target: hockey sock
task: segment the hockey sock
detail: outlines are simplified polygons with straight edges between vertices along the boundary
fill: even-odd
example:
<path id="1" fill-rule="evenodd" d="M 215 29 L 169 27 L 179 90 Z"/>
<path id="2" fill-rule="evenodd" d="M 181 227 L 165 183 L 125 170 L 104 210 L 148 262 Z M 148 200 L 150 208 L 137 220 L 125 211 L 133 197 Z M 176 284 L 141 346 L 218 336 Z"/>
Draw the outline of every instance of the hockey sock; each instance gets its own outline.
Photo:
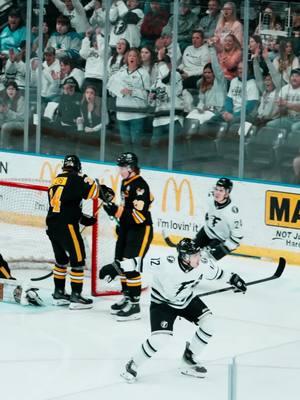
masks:
<path id="1" fill-rule="evenodd" d="M 123 274 L 121 275 L 120 276 L 122 291 L 122 293 L 125 295 L 126 292 L 128 294 L 127 284 L 127 280 L 125 275 Z"/>
<path id="2" fill-rule="evenodd" d="M 138 367 L 148 360 L 158 351 L 162 348 L 166 346 L 170 339 L 173 335 L 173 332 L 169 331 L 159 331 L 157 332 L 153 332 L 151 336 L 143 343 L 142 344 L 137 354 L 134 355 L 133 359 L 136 364 Z"/>
<path id="3" fill-rule="evenodd" d="M 80 293 L 82 292 L 84 277 L 84 272 L 82 267 L 78 268 L 71 268 L 70 277 L 70 278 L 72 293 Z"/>
<path id="4" fill-rule="evenodd" d="M 212 337 L 213 333 L 213 318 L 211 313 L 204 315 L 200 320 L 198 326 L 198 328 L 195 333 L 190 343 L 190 347 L 189 347 L 193 354 L 198 355 L 201 353 Z"/>
<path id="5" fill-rule="evenodd" d="M 135 271 L 131 271 L 125 273 L 127 279 L 126 284 L 127 282 L 127 292 L 132 303 L 135 304 L 139 303 L 141 292 L 141 276 L 139 272 Z"/>
<path id="6" fill-rule="evenodd" d="M 64 291 L 65 287 L 66 276 L 67 272 L 67 266 L 66 266 L 55 264 L 53 268 L 53 272 L 54 278 L 55 289 L 58 289 Z"/>

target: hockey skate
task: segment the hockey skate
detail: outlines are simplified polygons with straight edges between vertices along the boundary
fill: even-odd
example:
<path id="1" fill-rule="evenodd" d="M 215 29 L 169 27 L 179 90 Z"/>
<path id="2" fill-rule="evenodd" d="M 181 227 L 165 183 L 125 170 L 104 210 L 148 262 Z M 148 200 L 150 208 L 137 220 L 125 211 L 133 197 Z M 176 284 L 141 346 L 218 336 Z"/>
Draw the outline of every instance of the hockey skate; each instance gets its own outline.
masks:
<path id="1" fill-rule="evenodd" d="M 113 315 L 115 315 L 124 308 L 125 308 L 129 301 L 130 300 L 126 297 L 123 297 L 120 301 L 113 304 L 110 309 L 110 313 Z"/>
<path id="2" fill-rule="evenodd" d="M 137 320 L 141 318 L 140 307 L 141 306 L 137 303 L 131 303 L 129 300 L 127 304 L 123 309 L 122 309 L 116 313 L 116 317 L 117 321 L 124 321 Z"/>
<path id="3" fill-rule="evenodd" d="M 93 307 L 93 300 L 81 296 L 81 293 L 73 292 L 70 297 L 70 302 L 69 309 L 72 310 L 89 309 Z"/>
<path id="4" fill-rule="evenodd" d="M 56 306 L 70 305 L 70 295 L 66 293 L 65 292 L 63 289 L 55 289 L 54 293 L 52 295 L 53 299 L 52 304 Z"/>
<path id="5" fill-rule="evenodd" d="M 121 372 L 120 376 L 125 379 L 128 383 L 132 383 L 136 381 L 137 377 L 137 367 L 134 361 L 131 359 L 132 360 L 128 361 L 125 367 L 124 371 Z"/>
<path id="6" fill-rule="evenodd" d="M 182 358 L 182 366 L 180 370 L 180 372 L 184 375 L 186 375 L 198 378 L 202 378 L 206 377 L 207 369 L 196 360 L 195 356 L 189 348 L 190 344 L 188 341 Z"/>

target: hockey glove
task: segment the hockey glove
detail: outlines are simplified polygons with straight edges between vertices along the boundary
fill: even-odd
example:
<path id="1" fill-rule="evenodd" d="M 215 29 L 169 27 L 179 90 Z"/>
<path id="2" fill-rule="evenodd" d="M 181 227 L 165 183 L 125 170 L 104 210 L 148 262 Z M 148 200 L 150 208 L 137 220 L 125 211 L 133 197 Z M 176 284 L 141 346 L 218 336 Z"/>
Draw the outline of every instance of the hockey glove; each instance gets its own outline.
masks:
<path id="1" fill-rule="evenodd" d="M 116 204 L 112 203 L 107 203 L 109 204 L 104 204 L 103 207 L 106 212 L 109 216 L 115 216 L 116 213 L 118 209 L 118 206 Z"/>
<path id="2" fill-rule="evenodd" d="M 219 260 L 225 256 L 230 253 L 230 250 L 222 243 L 217 244 L 219 245 L 213 246 L 211 247 L 209 251 L 211 255 L 214 259 L 218 261 Z"/>
<path id="3" fill-rule="evenodd" d="M 240 292 L 245 293 L 247 289 L 245 282 L 238 274 L 234 273 L 233 273 L 230 278 L 229 280 L 229 284 L 233 286 L 235 288 L 234 292 Z"/>
<path id="4" fill-rule="evenodd" d="M 123 271 L 120 266 L 120 262 L 116 260 L 113 263 L 109 264 L 106 265 L 101 268 L 99 274 L 99 278 L 102 279 L 106 280 L 108 283 L 115 279 L 116 277 L 117 276 L 123 273 Z"/>
<path id="5" fill-rule="evenodd" d="M 31 288 L 27 290 L 26 291 L 26 299 L 27 299 L 29 304 L 36 306 L 43 306 L 44 304 L 43 300 L 39 297 L 38 293 L 37 293 L 39 289 L 37 288 Z"/>
<path id="6" fill-rule="evenodd" d="M 105 185 L 101 184 L 99 187 L 99 196 L 100 200 L 101 200 L 105 203 L 110 203 L 113 199 L 115 197 L 115 193 L 114 193 L 113 189 L 110 188 Z"/>
<path id="7" fill-rule="evenodd" d="M 80 222 L 81 225 L 87 226 L 91 226 L 95 224 L 97 220 L 97 218 L 93 216 L 85 215 L 87 214 L 82 214 L 82 215 L 79 222 Z"/>

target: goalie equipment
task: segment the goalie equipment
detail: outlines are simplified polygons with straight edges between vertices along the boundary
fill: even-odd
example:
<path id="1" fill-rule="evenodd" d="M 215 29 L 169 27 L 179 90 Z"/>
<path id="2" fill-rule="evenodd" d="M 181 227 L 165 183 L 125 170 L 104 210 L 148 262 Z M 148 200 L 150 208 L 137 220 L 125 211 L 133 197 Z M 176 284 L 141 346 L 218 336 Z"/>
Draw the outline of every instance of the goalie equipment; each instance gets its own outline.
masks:
<path id="1" fill-rule="evenodd" d="M 71 171 L 80 172 L 82 167 L 81 168 L 81 163 L 79 158 L 75 155 L 66 155 L 63 162 L 63 167 L 61 168 L 65 171 Z"/>
<path id="2" fill-rule="evenodd" d="M 229 179 L 225 177 L 221 177 L 216 183 L 216 186 L 218 186 L 222 187 L 230 193 L 232 190 L 233 186 L 233 182 Z"/>
<path id="3" fill-rule="evenodd" d="M 32 288 L 27 290 L 26 291 L 26 297 L 29 303 L 30 304 L 36 306 L 43 306 L 44 304 L 43 300 L 39 297 L 38 292 L 39 289 L 37 288 Z"/>
<path id="4" fill-rule="evenodd" d="M 182 374 L 199 378 L 203 378 L 205 377 L 207 373 L 207 369 L 196 360 L 195 355 L 190 349 L 190 343 L 188 342 L 187 341 L 185 350 L 182 359 L 182 365 L 181 372 Z"/>
<path id="5" fill-rule="evenodd" d="M 245 281 L 237 274 L 235 273 L 234 272 L 230 278 L 228 283 L 234 287 L 235 288 L 234 292 L 241 292 L 245 293 L 247 289 Z"/>
<path id="6" fill-rule="evenodd" d="M 79 221 L 81 225 L 87 226 L 91 226 L 95 224 L 97 220 L 97 218 L 96 217 L 84 214 L 83 213 Z"/>
<path id="7" fill-rule="evenodd" d="M 109 187 L 105 185 L 101 184 L 99 186 L 99 196 L 100 200 L 101 200 L 105 203 L 111 203 L 111 202 L 115 196 L 115 192 Z"/>
<path id="8" fill-rule="evenodd" d="M 138 168 L 138 158 L 134 153 L 130 152 L 124 152 L 126 153 L 122 153 L 117 159 L 117 165 L 120 167 L 125 167 L 127 166 L 133 168 Z"/>

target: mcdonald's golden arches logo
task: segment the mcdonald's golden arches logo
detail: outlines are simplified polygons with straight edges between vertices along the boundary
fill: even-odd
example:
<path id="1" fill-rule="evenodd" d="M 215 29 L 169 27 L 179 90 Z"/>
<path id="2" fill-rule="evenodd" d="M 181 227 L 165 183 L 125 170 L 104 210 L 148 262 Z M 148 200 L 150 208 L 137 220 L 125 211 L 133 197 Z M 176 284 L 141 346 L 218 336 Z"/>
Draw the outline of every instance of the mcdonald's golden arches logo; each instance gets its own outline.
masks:
<path id="1" fill-rule="evenodd" d="M 51 165 L 50 162 L 46 161 L 47 162 L 44 162 L 41 168 L 39 179 L 53 182 L 52 181 L 56 176 L 61 169 L 62 165 L 62 163 L 59 163 L 54 166 Z"/>
<path id="2" fill-rule="evenodd" d="M 181 180 L 180 184 L 178 185 L 176 181 L 173 177 L 171 177 L 167 179 L 167 180 L 164 187 L 162 199 L 162 211 L 166 212 L 167 210 L 167 198 L 170 191 L 169 189 L 171 185 L 175 191 L 172 194 L 175 199 L 175 207 L 176 211 L 180 211 L 181 207 L 182 196 L 183 188 L 186 187 L 189 198 L 189 215 L 192 215 L 191 216 L 195 214 L 195 210 L 193 194 L 190 182 L 189 180 L 185 178 Z"/>

